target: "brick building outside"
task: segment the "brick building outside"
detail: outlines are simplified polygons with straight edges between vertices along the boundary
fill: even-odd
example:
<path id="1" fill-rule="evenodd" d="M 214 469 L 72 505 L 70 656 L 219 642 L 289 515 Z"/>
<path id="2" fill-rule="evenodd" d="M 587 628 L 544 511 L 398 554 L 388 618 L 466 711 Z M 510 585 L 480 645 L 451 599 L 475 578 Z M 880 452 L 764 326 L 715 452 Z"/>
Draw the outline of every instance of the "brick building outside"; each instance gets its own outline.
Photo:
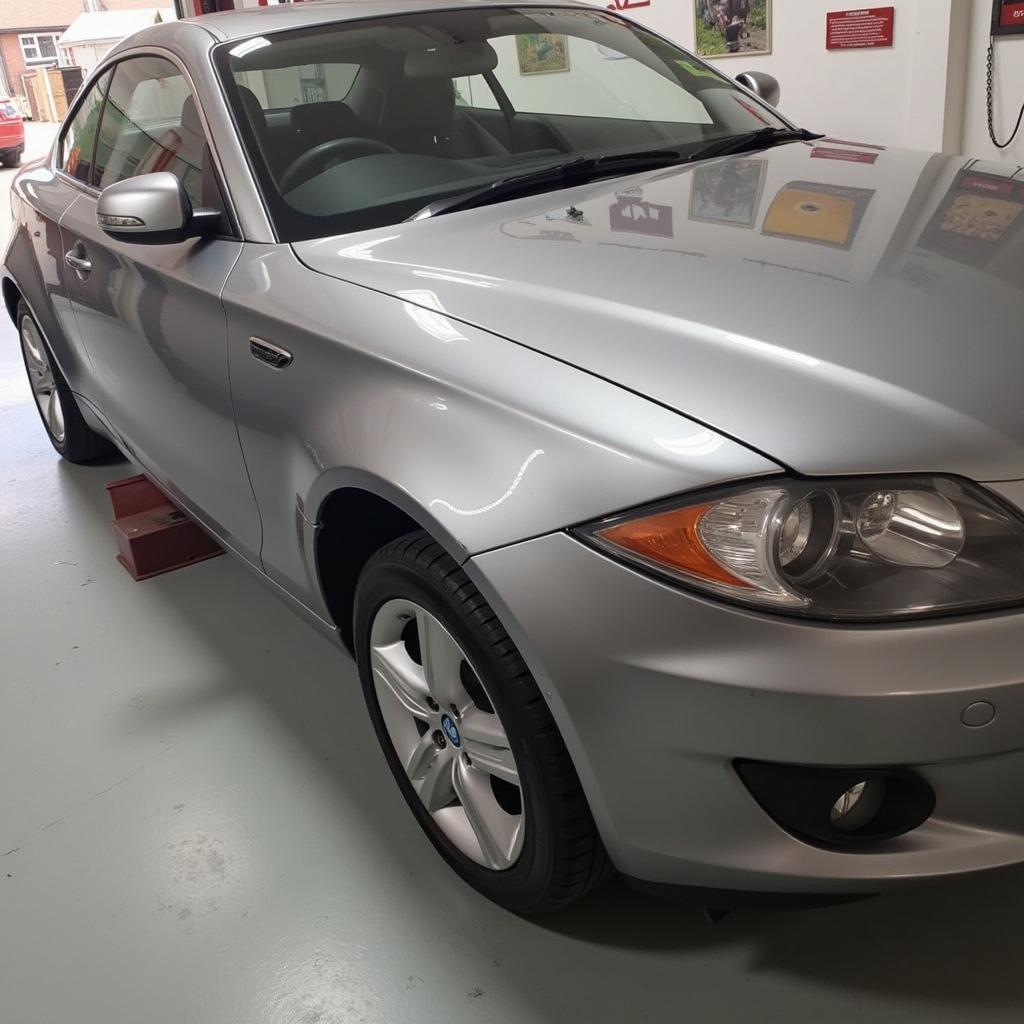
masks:
<path id="1" fill-rule="evenodd" d="M 119 10 L 152 7 L 160 0 L 0 0 L 0 94 L 23 96 L 22 76 L 27 69 L 59 65 L 63 60 L 56 44 L 62 33 L 76 17 L 86 11 Z"/>

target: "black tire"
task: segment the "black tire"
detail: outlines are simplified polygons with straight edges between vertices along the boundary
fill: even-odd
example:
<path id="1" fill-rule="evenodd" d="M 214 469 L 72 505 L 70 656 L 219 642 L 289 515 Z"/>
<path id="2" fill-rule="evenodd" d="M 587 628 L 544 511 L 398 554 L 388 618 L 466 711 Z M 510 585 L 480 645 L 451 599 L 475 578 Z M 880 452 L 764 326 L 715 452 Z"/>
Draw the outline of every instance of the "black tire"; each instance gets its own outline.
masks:
<path id="1" fill-rule="evenodd" d="M 535 680 L 492 609 L 456 562 L 424 531 L 406 535 L 380 549 L 365 566 L 357 583 L 354 612 L 354 637 L 360 677 L 371 719 L 393 775 L 417 820 L 439 853 L 466 882 L 492 901 L 516 913 L 531 915 L 557 910 L 583 896 L 614 873 L 600 839 L 570 756 Z M 410 783 L 385 727 L 369 665 L 371 627 L 378 608 L 395 597 L 413 601 L 438 618 L 471 660 L 504 727 L 518 767 L 525 820 L 523 848 L 514 865 L 504 870 L 491 870 L 466 857 L 437 826 Z"/>
<path id="2" fill-rule="evenodd" d="M 19 299 L 16 311 L 16 324 L 20 339 L 23 321 L 27 318 L 35 328 L 40 343 L 45 350 L 64 417 L 64 435 L 62 439 L 54 435 L 40 409 L 40 418 L 49 439 L 54 448 L 63 459 L 76 464 L 85 464 L 117 454 L 116 448 L 108 439 L 98 434 L 88 426 L 43 334 L 25 302 Z M 26 372 L 31 377 L 31 373 L 23 348 L 22 351 Z"/>
<path id="3" fill-rule="evenodd" d="M 14 168 L 18 167 L 21 163 L 23 150 L 20 148 L 9 150 L 0 153 L 0 163 L 7 167 Z"/>

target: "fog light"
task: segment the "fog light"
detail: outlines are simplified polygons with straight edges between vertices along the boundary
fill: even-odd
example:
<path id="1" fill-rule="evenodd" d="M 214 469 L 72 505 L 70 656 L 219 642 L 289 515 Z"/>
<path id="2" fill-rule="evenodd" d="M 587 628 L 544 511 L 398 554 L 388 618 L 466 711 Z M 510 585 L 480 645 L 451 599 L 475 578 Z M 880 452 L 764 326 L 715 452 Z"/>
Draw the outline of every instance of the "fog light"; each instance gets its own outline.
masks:
<path id="1" fill-rule="evenodd" d="M 859 782 L 844 791 L 832 806 L 830 815 L 832 826 L 844 832 L 855 832 L 867 826 L 877 815 L 883 803 L 886 786 L 884 778 L 874 778 L 869 780 Z"/>
<path id="2" fill-rule="evenodd" d="M 803 840 L 838 850 L 854 850 L 897 837 L 918 828 L 932 815 L 935 805 L 935 794 L 928 782 L 914 772 L 900 767 L 824 767 L 737 760 L 734 764 L 736 771 L 762 809 L 785 829 Z"/>

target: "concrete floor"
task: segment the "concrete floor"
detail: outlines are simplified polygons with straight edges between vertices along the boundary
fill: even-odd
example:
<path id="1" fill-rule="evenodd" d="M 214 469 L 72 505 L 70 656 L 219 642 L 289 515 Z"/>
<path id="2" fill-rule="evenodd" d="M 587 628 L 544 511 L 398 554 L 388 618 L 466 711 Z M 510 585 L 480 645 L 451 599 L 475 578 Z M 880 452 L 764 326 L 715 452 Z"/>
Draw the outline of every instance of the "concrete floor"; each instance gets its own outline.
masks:
<path id="1" fill-rule="evenodd" d="M 712 928 L 695 911 L 649 901 L 614 883 L 563 915 L 533 923 L 502 912 L 462 885 L 437 857 L 407 812 L 375 745 L 351 663 L 226 556 L 136 585 L 115 562 L 104 482 L 132 472 L 123 462 L 85 469 L 60 463 L 45 439 L 23 377 L 13 328 L 4 320 L 0 330 L 0 1016 L 4 1024 L 318 1024 L 465 1022 L 821 1022 L 1020 1022 L 1024 1006 L 1024 872 L 1016 870 L 845 907 L 797 914 L 738 913 Z"/>

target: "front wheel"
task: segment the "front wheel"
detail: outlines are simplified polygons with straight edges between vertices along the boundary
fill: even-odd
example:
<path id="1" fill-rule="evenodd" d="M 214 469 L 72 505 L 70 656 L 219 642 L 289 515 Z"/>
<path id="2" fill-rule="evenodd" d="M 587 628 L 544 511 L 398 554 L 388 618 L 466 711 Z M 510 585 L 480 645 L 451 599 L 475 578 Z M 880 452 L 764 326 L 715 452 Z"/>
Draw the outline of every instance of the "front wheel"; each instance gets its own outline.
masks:
<path id="1" fill-rule="evenodd" d="M 456 562 L 427 533 L 416 532 L 385 546 L 366 565 L 357 584 L 354 618 L 357 661 L 370 715 L 392 772 L 417 820 L 441 855 L 466 881 L 494 902 L 520 913 L 541 913 L 569 904 L 609 876 L 611 869 L 568 752 L 535 681 L 492 609 Z"/>

